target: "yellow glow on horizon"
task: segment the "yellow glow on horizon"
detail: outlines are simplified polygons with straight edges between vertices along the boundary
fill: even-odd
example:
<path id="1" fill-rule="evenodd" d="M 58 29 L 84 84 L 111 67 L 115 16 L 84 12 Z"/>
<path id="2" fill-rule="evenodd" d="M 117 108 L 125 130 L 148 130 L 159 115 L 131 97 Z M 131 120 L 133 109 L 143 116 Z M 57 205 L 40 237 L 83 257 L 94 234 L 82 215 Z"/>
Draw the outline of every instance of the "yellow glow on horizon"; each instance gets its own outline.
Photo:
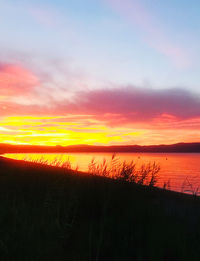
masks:
<path id="1" fill-rule="evenodd" d="M 122 142 L 122 139 L 120 135 L 111 135 L 109 128 L 101 124 L 97 125 L 97 121 L 95 119 L 92 126 L 85 126 L 86 123 L 79 120 L 79 122 L 60 122 L 59 120 L 66 117 L 62 116 L 48 117 L 42 116 L 38 117 L 28 116 L 22 117 L 10 117 L 4 118 L 1 122 L 2 127 L 0 129 L 0 143 L 22 144 L 41 145 L 60 145 L 67 146 L 65 145 L 88 144 L 109 144 L 114 141 L 117 142 Z"/>
<path id="2" fill-rule="evenodd" d="M 20 144 L 53 146 L 58 145 L 66 146 L 69 145 L 85 144 L 92 145 L 126 145 L 137 144 L 141 145 L 164 144 L 172 144 L 180 141 L 185 142 L 194 142 L 199 138 L 200 140 L 200 134 L 198 130 L 188 129 L 182 131 L 181 133 L 175 129 L 168 129 L 160 131 L 159 129 L 154 129 L 154 126 L 148 129 L 145 124 L 143 128 L 135 124 L 133 128 L 125 126 L 111 127 L 102 121 L 95 120 L 89 115 L 85 118 L 81 115 L 62 115 L 60 116 L 30 116 L 8 117 L 0 118 L 0 143 Z"/>

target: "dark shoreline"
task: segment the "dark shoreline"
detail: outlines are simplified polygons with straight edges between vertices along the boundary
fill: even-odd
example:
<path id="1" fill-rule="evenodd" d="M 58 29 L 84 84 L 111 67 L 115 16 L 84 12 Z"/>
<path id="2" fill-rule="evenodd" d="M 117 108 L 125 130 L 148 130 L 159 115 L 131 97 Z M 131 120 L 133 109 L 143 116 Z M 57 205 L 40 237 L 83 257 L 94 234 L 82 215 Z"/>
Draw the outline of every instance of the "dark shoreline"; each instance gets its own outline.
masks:
<path id="1" fill-rule="evenodd" d="M 199 260 L 200 250 L 199 246 L 200 232 L 200 201 L 199 197 L 161 189 L 142 186 L 91 175 L 87 173 L 68 170 L 60 168 L 0 157 L 0 243 L 0 259 L 6 261 L 25 261 L 29 260 L 38 261 L 55 260 L 86 261 L 91 260 L 108 261 L 113 260 L 117 261 L 146 260 L 158 261 L 175 260 Z"/>
<path id="2" fill-rule="evenodd" d="M 164 145 L 155 145 L 143 146 L 135 145 L 131 145 L 99 146 L 83 145 L 59 146 L 42 146 L 22 145 L 0 144 L 0 153 L 88 153 L 93 152 L 106 153 L 132 153 L 130 152 L 137 153 L 200 153 L 200 143 L 176 143 L 178 144 Z"/>
<path id="3" fill-rule="evenodd" d="M 98 176 L 89 174 L 89 173 L 77 170 L 68 169 L 64 169 L 59 167 L 37 163 L 21 160 L 7 158 L 2 155 L 1 153 L 0 158 L 0 169 L 3 163 L 4 164 L 8 166 L 10 165 L 16 168 L 24 169 L 30 168 L 31 171 L 41 171 L 45 173 L 49 171 L 54 173 L 57 175 L 74 175 L 80 178 L 80 179 L 84 178 L 85 179 L 96 179 L 100 182 L 108 181 L 112 183 L 118 183 L 118 181 L 111 178 L 107 177 Z M 124 183 L 128 186 L 133 186 L 133 188 L 137 188 L 141 191 L 143 191 L 154 194 L 158 194 L 157 196 L 163 195 L 169 197 L 180 199 L 180 198 L 188 200 L 198 199 L 200 202 L 200 197 L 196 195 L 191 194 L 178 191 L 171 190 L 160 188 L 162 187 L 152 187 L 131 183 L 133 184 L 129 184 L 126 182 Z"/>

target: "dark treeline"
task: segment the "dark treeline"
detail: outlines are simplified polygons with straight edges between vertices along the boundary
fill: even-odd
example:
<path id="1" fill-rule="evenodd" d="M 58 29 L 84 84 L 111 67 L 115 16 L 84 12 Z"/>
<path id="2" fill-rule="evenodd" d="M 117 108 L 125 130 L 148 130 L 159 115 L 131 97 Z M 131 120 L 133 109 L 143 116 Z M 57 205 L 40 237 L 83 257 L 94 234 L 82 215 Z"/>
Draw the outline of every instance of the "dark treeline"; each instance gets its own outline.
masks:
<path id="1" fill-rule="evenodd" d="M 54 146 L 43 146 L 21 145 L 0 144 L 0 153 L 52 153 L 75 152 L 109 152 L 113 153 L 122 152 L 139 152 L 143 153 L 147 152 L 154 153 L 200 153 L 200 143 L 176 143 L 178 144 L 166 145 L 154 145 L 146 146 L 132 145 L 102 146 L 81 145 L 61 146 L 60 145 Z"/>

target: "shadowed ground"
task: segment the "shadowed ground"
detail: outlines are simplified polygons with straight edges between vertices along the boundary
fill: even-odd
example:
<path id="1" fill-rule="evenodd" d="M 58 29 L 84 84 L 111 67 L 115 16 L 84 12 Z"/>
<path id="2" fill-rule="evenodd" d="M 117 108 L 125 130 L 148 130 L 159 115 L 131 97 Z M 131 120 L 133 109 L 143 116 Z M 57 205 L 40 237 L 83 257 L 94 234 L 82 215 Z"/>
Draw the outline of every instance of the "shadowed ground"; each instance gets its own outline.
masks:
<path id="1" fill-rule="evenodd" d="M 0 158 L 0 260 L 9 261 L 15 260 L 34 261 L 56 260 L 83 261 L 153 260 L 199 260 L 200 252 L 200 203 L 199 198 L 179 193 L 122 182 L 100 177 L 93 176 L 82 173 L 32 163 Z"/>

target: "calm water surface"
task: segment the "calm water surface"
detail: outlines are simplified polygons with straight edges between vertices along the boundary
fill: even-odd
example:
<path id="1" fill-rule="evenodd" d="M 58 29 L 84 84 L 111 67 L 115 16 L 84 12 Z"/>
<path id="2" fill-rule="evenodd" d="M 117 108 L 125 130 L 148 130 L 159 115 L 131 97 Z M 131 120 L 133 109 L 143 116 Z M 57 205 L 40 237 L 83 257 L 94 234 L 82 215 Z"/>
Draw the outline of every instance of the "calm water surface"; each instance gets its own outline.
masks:
<path id="1" fill-rule="evenodd" d="M 199 186 L 199 193 L 200 191 L 200 153 L 117 153 L 116 156 L 120 161 L 125 161 L 129 162 L 133 160 L 139 166 L 146 163 L 151 163 L 155 162 L 160 165 L 161 169 L 159 173 L 159 178 L 157 186 L 162 187 L 164 183 L 169 181 L 170 189 L 172 190 L 185 192 L 190 191 L 197 191 Z M 94 157 L 96 162 L 100 163 L 105 159 L 109 163 L 112 157 L 112 153 L 68 153 L 46 154 L 39 154 L 35 153 L 33 154 L 7 154 L 3 156 L 14 159 L 21 159 L 32 160 L 47 159 L 49 163 L 53 162 L 56 158 L 63 162 L 69 160 L 71 164 L 74 169 L 78 166 L 79 171 L 88 171 L 88 165 Z"/>

